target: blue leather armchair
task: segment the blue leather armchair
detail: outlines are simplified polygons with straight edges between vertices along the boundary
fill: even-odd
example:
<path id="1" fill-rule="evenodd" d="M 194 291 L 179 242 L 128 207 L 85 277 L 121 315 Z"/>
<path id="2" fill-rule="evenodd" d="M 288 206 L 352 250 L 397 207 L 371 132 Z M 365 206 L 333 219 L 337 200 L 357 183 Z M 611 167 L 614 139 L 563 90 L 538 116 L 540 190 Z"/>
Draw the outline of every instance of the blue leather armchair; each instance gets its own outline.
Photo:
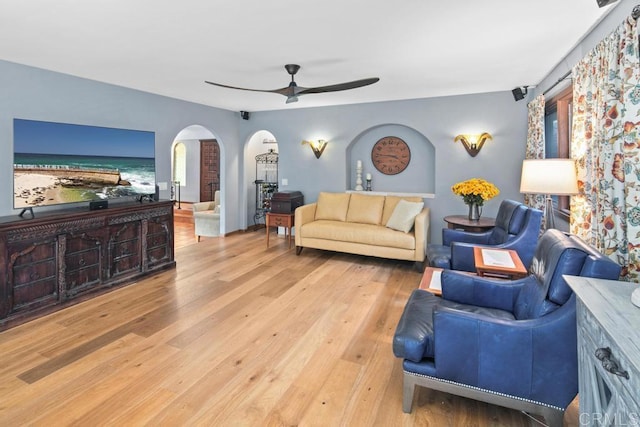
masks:
<path id="1" fill-rule="evenodd" d="M 473 253 L 473 246 L 492 246 L 496 248 L 515 250 L 526 268 L 529 268 L 540 232 L 543 212 L 512 200 L 503 200 L 498 210 L 495 228 L 483 233 L 473 233 L 452 229 L 442 229 L 442 245 L 430 244 L 427 247 L 426 257 L 430 266 L 455 270 L 475 272 L 475 267 Z"/>
<path id="2" fill-rule="evenodd" d="M 550 425 L 562 426 L 564 411 L 578 393 L 576 310 L 575 296 L 564 280 L 563 274 L 618 280 L 621 267 L 576 237 L 556 230 L 549 230 L 539 239 L 528 277 L 513 281 L 492 280 L 450 270 L 441 274 L 442 298 L 420 289 L 415 290 L 409 298 L 394 335 L 393 350 L 395 355 L 403 359 L 404 382 L 403 411 L 411 412 L 415 386 L 419 385 L 543 416 Z"/>

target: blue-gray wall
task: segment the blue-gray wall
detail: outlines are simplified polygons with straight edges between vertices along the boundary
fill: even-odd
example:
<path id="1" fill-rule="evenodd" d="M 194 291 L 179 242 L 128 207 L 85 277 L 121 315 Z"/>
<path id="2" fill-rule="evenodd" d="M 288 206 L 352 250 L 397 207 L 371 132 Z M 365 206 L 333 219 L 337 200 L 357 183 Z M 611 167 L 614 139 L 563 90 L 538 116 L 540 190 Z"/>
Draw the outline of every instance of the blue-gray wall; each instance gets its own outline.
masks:
<path id="1" fill-rule="evenodd" d="M 280 156 L 279 177 L 288 180 L 288 186 L 280 188 L 302 191 L 306 202 L 315 201 L 320 191 L 343 191 L 354 188 L 356 159 L 362 160 L 364 172 L 372 173 L 374 190 L 402 192 L 435 193 L 435 198 L 427 198 L 424 203 L 431 208 L 431 235 L 433 243 L 441 240 L 440 229 L 445 225 L 442 218 L 449 214 L 466 214 L 466 208 L 460 197 L 453 195 L 450 189 L 456 182 L 478 176 L 495 183 L 501 191 L 500 196 L 486 203 L 483 215 L 494 216 L 502 198 L 522 199 L 519 190 L 521 163 L 524 158 L 527 121 L 526 102 L 515 102 L 510 91 L 493 93 L 342 106 L 261 112 L 253 113 L 250 120 L 241 124 L 240 138 L 244 140 L 260 129 L 268 129 L 277 139 Z M 370 156 L 370 149 L 381 136 L 386 136 L 387 131 L 394 132 L 394 136 L 402 136 L 414 153 L 409 168 L 397 176 L 385 176 L 372 168 Z M 460 143 L 453 143 L 456 134 L 489 132 L 493 137 L 475 158 L 471 157 Z M 302 140 L 323 138 L 330 141 L 321 158 L 317 160 L 309 147 L 301 144 Z"/>

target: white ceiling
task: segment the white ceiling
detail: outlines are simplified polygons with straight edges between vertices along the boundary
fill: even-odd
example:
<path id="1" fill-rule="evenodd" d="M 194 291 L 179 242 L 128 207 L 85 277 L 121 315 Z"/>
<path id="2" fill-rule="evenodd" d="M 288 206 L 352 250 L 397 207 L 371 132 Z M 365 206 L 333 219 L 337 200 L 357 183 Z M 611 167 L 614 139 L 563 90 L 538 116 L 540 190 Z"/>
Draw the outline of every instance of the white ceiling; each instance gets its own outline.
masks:
<path id="1" fill-rule="evenodd" d="M 257 111 L 407 99 L 509 90 L 517 86 L 537 84 L 613 6 L 598 8 L 595 0 L 395 0 L 1 0 L 0 5 L 0 59 L 52 70 L 171 97 L 232 110 Z M 219 88 L 203 83 L 207 80 L 235 86 L 263 89 L 276 89 L 287 86 L 290 79 L 283 66 L 288 62 L 302 65 L 295 82 L 304 87 L 320 86 L 379 76 L 380 83 L 348 91 L 301 96 L 299 102 L 286 105 L 284 96 Z"/>

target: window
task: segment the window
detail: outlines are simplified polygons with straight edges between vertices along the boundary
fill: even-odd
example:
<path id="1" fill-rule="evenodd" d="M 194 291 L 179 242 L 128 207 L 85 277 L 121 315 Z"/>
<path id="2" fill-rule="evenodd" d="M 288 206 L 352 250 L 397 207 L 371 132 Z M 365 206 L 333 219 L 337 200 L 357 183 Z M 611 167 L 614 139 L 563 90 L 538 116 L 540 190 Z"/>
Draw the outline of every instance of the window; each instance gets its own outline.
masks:
<path id="1" fill-rule="evenodd" d="M 562 90 L 558 95 L 546 101 L 545 106 L 545 158 L 570 158 L 570 149 L 572 114 L 572 86 L 570 85 L 566 89 Z M 569 196 L 552 196 L 558 213 L 568 220 L 569 214 Z"/>
<path id="2" fill-rule="evenodd" d="M 186 186 L 186 148 L 185 143 L 179 142 L 174 145 L 173 160 L 173 181 L 179 181 L 181 186 Z"/>

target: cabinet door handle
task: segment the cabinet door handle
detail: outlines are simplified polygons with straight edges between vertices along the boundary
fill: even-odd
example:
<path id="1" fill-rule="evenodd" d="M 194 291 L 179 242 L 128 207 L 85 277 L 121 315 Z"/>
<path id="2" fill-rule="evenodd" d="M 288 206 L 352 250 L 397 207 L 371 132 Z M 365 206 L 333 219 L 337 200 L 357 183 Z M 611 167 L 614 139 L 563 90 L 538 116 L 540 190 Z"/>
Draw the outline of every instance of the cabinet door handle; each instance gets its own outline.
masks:
<path id="1" fill-rule="evenodd" d="M 615 361 L 611 360 L 611 348 L 607 347 L 596 349 L 595 353 L 595 357 L 600 360 L 604 369 L 608 372 L 622 377 L 628 380 L 629 376 L 628 372 L 621 370 Z"/>

